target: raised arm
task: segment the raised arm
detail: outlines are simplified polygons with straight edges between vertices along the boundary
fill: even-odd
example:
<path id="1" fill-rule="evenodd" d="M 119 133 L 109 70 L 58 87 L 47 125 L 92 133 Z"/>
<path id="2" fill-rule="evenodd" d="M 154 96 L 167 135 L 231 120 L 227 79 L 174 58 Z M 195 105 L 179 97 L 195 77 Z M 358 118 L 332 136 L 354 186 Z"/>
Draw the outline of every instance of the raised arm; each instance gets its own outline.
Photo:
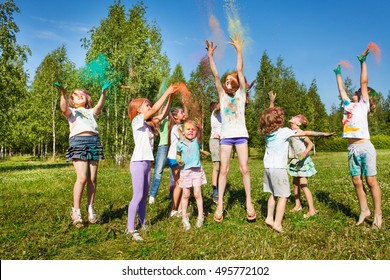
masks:
<path id="1" fill-rule="evenodd" d="M 214 80 L 218 94 L 219 96 L 224 93 L 224 92 L 220 79 L 213 56 L 214 52 L 217 47 L 218 46 L 214 46 L 213 42 L 208 42 L 210 41 L 206 40 L 206 49 L 208 52 L 208 56 L 210 68 L 213 74 L 214 78 Z"/>
<path id="2" fill-rule="evenodd" d="M 61 93 L 60 102 L 60 108 L 63 116 L 67 118 L 70 116 L 71 112 L 71 110 L 69 109 L 67 92 L 66 87 L 65 87 L 57 82 L 53 82 L 53 83 L 56 87 L 60 89 Z"/>
<path id="3" fill-rule="evenodd" d="M 361 54 L 363 55 L 358 56 L 358 61 L 359 59 L 361 67 L 360 82 L 360 87 L 362 96 L 364 100 L 369 100 L 368 85 L 368 74 L 367 69 L 366 58 L 369 53 L 369 49 L 368 48 Z"/>
<path id="4" fill-rule="evenodd" d="M 275 94 L 272 90 L 268 92 L 269 100 L 270 98 L 270 103 L 269 108 L 274 108 L 274 102 L 276 98 L 276 92 Z"/>
<path id="5" fill-rule="evenodd" d="M 240 88 L 245 90 L 246 84 L 243 69 L 243 61 L 242 48 L 244 41 L 245 40 L 241 40 L 240 35 L 241 34 L 238 34 L 234 33 L 234 38 L 230 37 L 231 41 L 229 44 L 233 45 L 236 50 L 237 56 L 236 68 L 238 75 L 239 82 L 240 84 Z"/>
<path id="6" fill-rule="evenodd" d="M 159 114 L 156 116 L 160 121 L 167 117 L 168 116 L 172 101 L 172 96 L 171 94 L 168 98 L 168 101 L 164 107 L 163 107 L 159 110 Z"/>
<path id="7" fill-rule="evenodd" d="M 106 91 L 108 87 L 113 83 L 109 81 L 103 84 L 101 91 L 101 95 L 98 102 L 94 108 L 93 109 L 93 113 L 96 115 L 100 115 L 104 106 L 104 105 L 106 98 Z"/>
<path id="8" fill-rule="evenodd" d="M 158 100 L 151 108 L 148 112 L 144 114 L 144 120 L 147 120 L 151 118 L 163 105 L 166 99 L 178 90 L 178 85 L 171 84 L 161 97 Z"/>
<path id="9" fill-rule="evenodd" d="M 348 96 L 345 90 L 345 88 L 343 80 L 341 74 L 341 66 L 339 65 L 333 70 L 336 75 L 336 80 L 338 88 L 339 93 L 342 100 L 343 100 L 349 97 Z"/>

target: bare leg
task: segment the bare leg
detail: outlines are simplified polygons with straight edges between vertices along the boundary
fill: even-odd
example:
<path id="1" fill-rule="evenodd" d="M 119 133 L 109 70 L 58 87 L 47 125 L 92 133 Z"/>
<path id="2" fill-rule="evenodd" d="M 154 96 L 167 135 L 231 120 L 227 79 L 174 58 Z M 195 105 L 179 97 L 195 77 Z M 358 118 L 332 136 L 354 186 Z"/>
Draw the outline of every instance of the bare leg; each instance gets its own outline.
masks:
<path id="1" fill-rule="evenodd" d="M 75 169 L 77 178 L 76 179 L 73 190 L 74 200 L 74 208 L 76 209 L 80 209 L 80 206 L 84 187 L 87 182 L 87 179 L 89 174 L 89 170 L 88 161 L 80 160 L 75 159 L 74 161 L 73 159 L 73 164 Z"/>
<path id="2" fill-rule="evenodd" d="M 94 200 L 96 191 L 97 179 L 97 173 L 99 161 L 97 160 L 92 160 L 90 161 L 89 162 L 89 175 L 87 179 L 87 187 L 88 197 L 87 204 L 90 205 L 94 204 Z"/>
<path id="3" fill-rule="evenodd" d="M 271 194 L 268 200 L 267 207 L 267 216 L 265 222 L 268 226 L 273 227 L 274 225 L 274 214 L 276 202 L 275 201 L 275 197 Z"/>
<path id="4" fill-rule="evenodd" d="M 376 176 L 370 176 L 366 177 L 367 186 L 369 186 L 373 201 L 374 207 L 374 217 L 373 228 L 375 228 L 380 229 L 382 224 L 382 219 L 381 200 L 382 200 L 381 196 L 381 192 Z"/>
<path id="5" fill-rule="evenodd" d="M 273 229 L 279 232 L 281 232 L 283 231 L 282 226 L 282 222 L 284 214 L 287 201 L 287 198 L 283 197 L 279 197 L 278 200 L 276 207 L 275 221 L 274 222 Z"/>
<path id="6" fill-rule="evenodd" d="M 314 215 L 318 212 L 317 211 L 314 206 L 314 200 L 311 192 L 309 188 L 308 187 L 308 179 L 304 177 L 301 177 L 300 180 L 300 186 L 305 195 L 308 205 L 308 211 L 306 215 L 306 217 L 309 217 Z"/>
<path id="7" fill-rule="evenodd" d="M 175 187 L 173 191 L 173 196 L 172 211 L 177 211 L 181 210 L 181 204 L 182 188 L 179 187 L 179 181 L 180 173 L 180 169 L 177 167 L 172 170 L 173 177 L 175 182 Z"/>
<path id="8" fill-rule="evenodd" d="M 232 150 L 232 146 L 230 145 L 221 145 L 220 148 L 220 152 L 221 166 L 218 183 L 218 202 L 216 212 L 218 213 L 222 213 L 223 211 L 223 199 L 227 181 L 227 175 L 229 170 L 230 164 L 230 159 Z"/>
<path id="9" fill-rule="evenodd" d="M 198 212 L 198 219 L 203 219 L 204 216 L 203 201 L 201 190 L 201 189 L 200 185 L 199 187 L 194 187 L 194 196 L 197 204 Z"/>
<path id="10" fill-rule="evenodd" d="M 360 213 L 358 221 L 355 225 L 359 225 L 364 222 L 365 218 L 371 215 L 370 211 L 368 207 L 366 193 L 364 188 L 362 179 L 360 175 L 356 176 L 353 176 L 352 179 L 353 184 L 354 184 L 360 207 Z"/>
<path id="11" fill-rule="evenodd" d="M 293 180 L 294 195 L 295 201 L 295 206 L 289 211 L 294 212 L 299 211 L 303 208 L 302 207 L 300 199 L 300 186 L 299 188 L 300 182 L 300 177 L 294 177 Z"/>
<path id="12" fill-rule="evenodd" d="M 187 210 L 189 201 L 190 193 L 190 188 L 184 188 L 182 192 L 181 203 L 183 214 L 182 213 L 183 218 L 186 218 L 187 216 Z"/>
<path id="13" fill-rule="evenodd" d="M 245 144 L 236 145 L 236 149 L 238 158 L 239 165 L 241 173 L 246 196 L 246 209 L 250 211 L 254 209 L 254 207 L 252 203 L 251 194 L 251 188 L 250 173 L 248 167 L 248 146 L 245 142 Z"/>

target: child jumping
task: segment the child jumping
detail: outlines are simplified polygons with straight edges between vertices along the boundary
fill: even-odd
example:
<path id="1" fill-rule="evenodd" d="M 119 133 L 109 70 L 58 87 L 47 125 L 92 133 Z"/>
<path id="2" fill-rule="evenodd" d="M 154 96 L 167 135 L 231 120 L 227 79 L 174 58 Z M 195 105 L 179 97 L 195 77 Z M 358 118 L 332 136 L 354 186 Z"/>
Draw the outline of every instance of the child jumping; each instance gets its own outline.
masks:
<path id="1" fill-rule="evenodd" d="M 126 234 L 129 234 L 134 241 L 142 241 L 143 239 L 135 228 L 135 218 L 138 211 L 138 223 L 137 227 L 146 228 L 146 205 L 150 182 L 151 163 L 154 159 L 153 152 L 154 130 L 166 113 L 164 111 L 158 116 L 152 119 L 153 115 L 162 107 L 166 99 L 169 97 L 168 104 L 164 110 L 169 110 L 172 94 L 176 92 L 177 87 L 171 84 L 157 102 L 152 107 L 149 100 L 145 98 L 138 98 L 131 101 L 128 108 L 128 114 L 132 125 L 133 137 L 135 145 L 131 159 L 130 166 L 130 170 L 132 179 L 133 195 L 128 207 L 128 216 Z"/>
<path id="2" fill-rule="evenodd" d="M 290 195 L 290 188 L 287 170 L 288 151 L 289 143 L 289 138 L 295 136 L 329 136 L 334 134 L 330 133 L 307 131 L 295 131 L 287 127 L 283 127 L 284 121 L 284 112 L 282 108 L 278 107 L 274 107 L 274 101 L 277 95 L 271 91 L 269 92 L 270 102 L 270 107 L 263 111 L 259 121 L 260 125 L 260 132 L 264 135 L 266 144 L 266 149 L 263 160 L 264 164 L 264 180 L 263 187 L 265 192 L 271 192 L 267 206 L 267 215 L 265 223 L 277 232 L 283 232 L 282 221 L 284 214 L 287 200 Z M 277 197 L 278 201 L 276 202 Z M 276 205 L 276 214 L 275 212 Z"/>
<path id="3" fill-rule="evenodd" d="M 191 227 L 187 213 L 187 209 L 189 201 L 191 187 L 194 187 L 194 195 L 198 209 L 198 215 L 196 225 L 197 229 L 203 225 L 204 218 L 203 205 L 203 200 L 201 190 L 201 186 L 207 183 L 205 174 L 202 168 L 200 160 L 200 155 L 201 151 L 199 143 L 201 132 L 201 127 L 192 120 L 184 121 L 183 130 L 184 139 L 177 143 L 177 163 L 181 166 L 179 184 L 182 189 L 182 197 L 181 201 L 182 209 L 182 220 L 184 228 L 187 232 Z"/>
<path id="4" fill-rule="evenodd" d="M 295 201 L 295 206 L 290 212 L 302 211 L 302 206 L 300 198 L 300 194 L 301 188 L 305 195 L 308 206 L 308 212 L 304 214 L 304 218 L 308 218 L 318 213 L 314 206 L 314 202 L 312 194 L 308 187 L 308 177 L 310 177 L 317 173 L 313 161 L 308 153 L 313 148 L 313 144 L 309 137 L 305 136 L 301 137 L 289 137 L 289 158 L 291 158 L 288 167 L 288 174 L 293 177 L 293 185 Z M 300 126 L 307 127 L 308 122 L 305 116 L 299 114 L 299 115 L 292 117 L 289 121 L 292 130 L 299 132 L 301 131 Z"/>
<path id="5" fill-rule="evenodd" d="M 76 172 L 76 180 L 73 190 L 73 207 L 71 213 L 72 222 L 75 227 L 83 227 L 83 222 L 80 208 L 84 186 L 87 185 L 87 191 L 88 195 L 86 209 L 88 213 L 88 221 L 93 224 L 97 222 L 97 216 L 94 207 L 95 195 L 97 183 L 97 175 L 99 160 L 104 158 L 103 149 L 100 141 L 96 116 L 100 115 L 104 106 L 106 95 L 106 90 L 111 84 L 111 82 L 107 82 L 102 86 L 100 98 L 96 106 L 92 107 L 92 99 L 89 92 L 81 89 L 75 89 L 70 95 L 68 100 L 66 88 L 57 82 L 53 83 L 61 90 L 60 108 L 63 116 L 67 118 L 70 127 L 69 144 L 69 148 L 66 154 L 66 161 L 72 161 Z"/>
<path id="6" fill-rule="evenodd" d="M 248 167 L 248 139 L 249 137 L 245 121 L 245 108 L 247 96 L 246 85 L 243 69 L 243 63 L 242 48 L 244 41 L 240 39 L 240 35 L 235 34 L 229 43 L 236 49 L 237 58 L 236 65 L 236 71 L 227 74 L 222 85 L 213 57 L 214 52 L 217 46 L 214 46 L 213 42 L 206 41 L 207 48 L 210 67 L 214 77 L 214 81 L 218 92 L 221 115 L 220 158 L 220 170 L 218 182 L 218 204 L 214 216 L 214 220 L 221 223 L 223 219 L 224 202 L 223 200 L 225 191 L 233 146 L 235 146 L 237 153 L 239 166 L 241 173 L 246 196 L 246 216 L 248 220 L 252 220 L 256 219 L 256 212 L 251 199 L 251 186 L 250 175 Z"/>
<path id="7" fill-rule="evenodd" d="M 382 224 L 381 195 L 381 191 L 376 176 L 377 172 L 376 167 L 376 149 L 370 141 L 370 136 L 368 126 L 368 113 L 373 111 L 376 105 L 375 101 L 377 94 L 374 89 L 368 87 L 368 74 L 366 62 L 366 58 L 369 53 L 369 49 L 366 49 L 358 58 L 361 67 L 360 82 L 360 89 L 354 93 L 351 101 L 348 96 L 342 79 L 340 65 L 334 70 L 340 96 L 343 102 L 342 105 L 344 112 L 342 121 L 343 127 L 342 137 L 348 139 L 348 162 L 350 175 L 355 188 L 360 207 L 360 214 L 356 225 L 362 224 L 367 217 L 372 215 L 368 207 L 367 198 L 362 178 L 364 176 L 372 196 L 374 207 L 374 220 L 371 226 L 376 229 L 380 229 Z"/>

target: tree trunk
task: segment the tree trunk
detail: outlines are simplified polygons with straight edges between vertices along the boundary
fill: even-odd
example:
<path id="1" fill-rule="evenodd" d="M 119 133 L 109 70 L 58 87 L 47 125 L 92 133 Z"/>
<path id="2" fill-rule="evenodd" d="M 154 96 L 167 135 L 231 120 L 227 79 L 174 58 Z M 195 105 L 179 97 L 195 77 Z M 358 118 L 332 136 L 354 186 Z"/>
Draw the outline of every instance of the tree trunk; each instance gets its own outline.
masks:
<path id="1" fill-rule="evenodd" d="M 55 126 L 56 128 L 55 115 L 55 107 L 53 108 L 52 117 L 53 117 L 52 122 L 52 129 L 53 145 L 53 154 L 52 156 L 54 161 L 56 154 L 56 131 Z"/>

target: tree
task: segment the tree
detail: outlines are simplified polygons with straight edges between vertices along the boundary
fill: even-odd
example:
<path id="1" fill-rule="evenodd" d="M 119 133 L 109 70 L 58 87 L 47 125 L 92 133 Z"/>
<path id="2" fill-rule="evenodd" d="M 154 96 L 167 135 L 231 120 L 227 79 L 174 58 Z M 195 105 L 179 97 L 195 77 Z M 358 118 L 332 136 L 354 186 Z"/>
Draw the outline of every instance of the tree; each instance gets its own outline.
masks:
<path id="1" fill-rule="evenodd" d="M 8 0 L 0 4 L 0 125 L 0 159 L 5 155 L 5 150 L 8 144 L 9 150 L 12 144 L 10 132 L 14 124 L 15 105 L 23 99 L 26 94 L 26 85 L 28 76 L 22 67 L 27 60 L 27 54 L 31 54 L 30 49 L 26 46 L 18 45 L 16 41 L 16 34 L 20 30 L 14 21 L 13 14 L 21 11 L 15 4 L 13 0 Z"/>
<path id="2" fill-rule="evenodd" d="M 62 83 L 64 85 L 71 85 L 75 83 L 75 64 L 68 59 L 65 47 L 62 45 L 47 55 L 45 57 L 37 69 L 32 86 L 31 94 L 28 102 L 34 104 L 29 111 L 28 117 L 29 119 L 28 123 L 36 127 L 36 134 L 35 141 L 39 141 L 35 145 L 40 143 L 44 144 L 45 149 L 40 153 L 46 155 L 50 142 L 52 145 L 52 155 L 54 159 L 56 155 L 56 144 L 57 132 L 59 132 L 63 140 L 67 139 L 68 129 L 62 116 L 58 105 L 60 96 L 57 88 L 53 84 L 54 81 Z M 61 124 L 62 130 L 58 130 L 57 123 Z M 51 141 L 49 136 L 51 134 Z"/>
<path id="3" fill-rule="evenodd" d="M 82 38 L 83 46 L 87 51 L 87 63 L 97 58 L 100 52 L 106 57 L 112 72 L 109 76 L 113 81 L 102 116 L 98 120 L 103 143 L 107 154 L 115 158 L 118 164 L 122 163 L 125 155 L 130 154 L 129 148 L 133 145 L 132 141 L 127 146 L 128 136 L 128 128 L 130 124 L 127 117 L 127 108 L 130 100 L 137 97 L 144 97 L 153 101 L 163 79 L 169 76 L 169 62 L 165 54 L 161 53 L 162 39 L 159 29 L 155 24 L 150 25 L 145 19 L 146 8 L 142 2 L 136 4 L 126 13 L 125 7 L 117 0 L 109 9 L 108 16 L 100 22 L 100 26 L 93 28 L 90 32 L 90 39 Z"/>
<path id="4" fill-rule="evenodd" d="M 203 128 L 202 133 L 201 146 L 204 150 L 204 144 L 206 139 L 209 139 L 210 135 L 211 127 L 210 121 L 211 113 L 209 108 L 212 101 L 217 101 L 218 97 L 214 82 L 214 77 L 211 71 L 208 60 L 208 56 L 204 56 L 200 61 L 195 71 L 191 73 L 191 76 L 188 84 L 192 94 L 192 105 L 189 109 L 192 116 L 200 119 Z"/>

